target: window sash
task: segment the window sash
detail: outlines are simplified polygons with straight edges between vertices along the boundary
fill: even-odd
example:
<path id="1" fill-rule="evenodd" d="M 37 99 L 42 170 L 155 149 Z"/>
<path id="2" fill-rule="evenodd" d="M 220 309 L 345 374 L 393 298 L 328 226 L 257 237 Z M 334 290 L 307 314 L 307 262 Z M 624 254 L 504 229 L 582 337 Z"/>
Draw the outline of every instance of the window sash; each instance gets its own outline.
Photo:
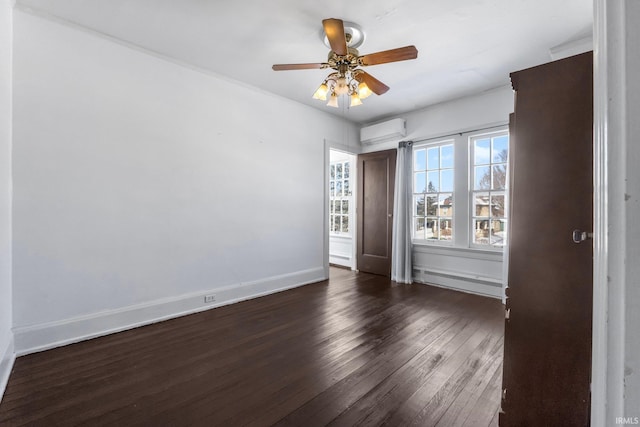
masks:
<path id="1" fill-rule="evenodd" d="M 350 161 L 338 161 L 330 164 L 329 201 L 329 231 L 331 235 L 342 236 L 352 236 L 353 232 L 352 216 L 351 212 L 356 208 L 353 204 L 353 190 L 351 185 L 352 175 L 351 177 L 352 170 Z"/>
<path id="2" fill-rule="evenodd" d="M 453 244 L 453 211 L 455 204 L 454 186 L 455 172 L 454 166 L 455 156 L 454 140 L 445 140 L 429 144 L 414 146 L 413 150 L 414 158 L 412 173 L 413 196 L 412 203 L 412 240 L 434 244 Z"/>
<path id="3" fill-rule="evenodd" d="M 469 211 L 468 215 L 470 231 L 469 236 L 469 247 L 482 249 L 499 251 L 503 249 L 506 236 L 508 220 L 507 216 L 508 190 L 509 132 L 505 130 L 486 134 L 469 136 L 469 182 L 470 188 Z"/>

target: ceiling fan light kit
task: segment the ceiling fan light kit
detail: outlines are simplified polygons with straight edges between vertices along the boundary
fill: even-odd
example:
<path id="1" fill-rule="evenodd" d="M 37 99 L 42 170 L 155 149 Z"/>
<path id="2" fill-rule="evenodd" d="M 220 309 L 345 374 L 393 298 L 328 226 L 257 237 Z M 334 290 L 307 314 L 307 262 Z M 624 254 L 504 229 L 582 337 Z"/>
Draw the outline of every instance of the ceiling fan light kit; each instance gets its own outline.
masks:
<path id="1" fill-rule="evenodd" d="M 335 71 L 328 75 L 315 92 L 313 98 L 324 101 L 329 97 L 328 106 L 338 108 L 338 96 L 345 95 L 350 96 L 350 107 L 361 105 L 363 100 L 373 93 L 381 95 L 388 91 L 389 87 L 358 67 L 401 61 L 417 58 L 417 50 L 414 45 L 361 56 L 356 48 L 364 42 L 364 33 L 358 25 L 348 22 L 346 23 L 339 19 L 330 18 L 323 20 L 323 27 L 325 36 L 325 41 L 331 48 L 326 62 L 320 63 L 290 64 L 276 64 L 271 68 L 275 71 L 309 69 L 323 69 L 330 68 Z"/>

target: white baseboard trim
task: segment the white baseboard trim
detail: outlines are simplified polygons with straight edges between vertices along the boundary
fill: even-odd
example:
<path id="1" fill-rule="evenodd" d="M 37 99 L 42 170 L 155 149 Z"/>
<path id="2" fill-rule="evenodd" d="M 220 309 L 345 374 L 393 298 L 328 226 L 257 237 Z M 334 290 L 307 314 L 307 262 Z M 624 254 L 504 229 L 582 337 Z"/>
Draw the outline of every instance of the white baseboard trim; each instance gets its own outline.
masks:
<path id="1" fill-rule="evenodd" d="M 142 326 L 246 300 L 279 292 L 327 279 L 323 267 L 315 268 L 210 290 L 157 300 L 146 303 L 100 312 L 59 321 L 14 328 L 15 353 L 18 356 L 41 351 Z M 204 296 L 215 294 L 216 302 L 204 304 Z"/>
<path id="2" fill-rule="evenodd" d="M 454 290 L 500 299 L 503 297 L 503 291 L 501 283 L 497 279 L 461 274 L 461 275 L 454 272 L 432 271 L 414 269 L 413 281 L 416 282 Z"/>
<path id="3" fill-rule="evenodd" d="M 11 336 L 4 351 L 0 352 L 0 402 L 1 402 L 14 364 L 16 355 L 15 354 L 14 344 L 14 340 L 12 336 Z"/>

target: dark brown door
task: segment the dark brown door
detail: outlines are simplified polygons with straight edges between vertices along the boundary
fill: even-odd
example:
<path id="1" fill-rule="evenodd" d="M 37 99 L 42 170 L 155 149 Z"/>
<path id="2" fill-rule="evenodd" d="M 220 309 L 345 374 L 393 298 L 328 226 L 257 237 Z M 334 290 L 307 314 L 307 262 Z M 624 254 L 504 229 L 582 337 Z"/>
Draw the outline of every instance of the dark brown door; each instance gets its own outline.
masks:
<path id="1" fill-rule="evenodd" d="M 358 220 L 357 239 L 357 267 L 359 271 L 383 275 L 390 277 L 391 269 L 392 220 L 394 193 L 396 155 L 396 149 L 359 155 L 358 160 L 358 209 L 357 216 Z"/>
<path id="2" fill-rule="evenodd" d="M 592 54 L 588 53 L 514 73 L 510 76 L 516 93 L 515 114 L 512 118 L 512 173 L 511 177 L 512 205 L 507 304 L 508 318 L 505 322 L 505 343 L 502 411 L 500 418 L 500 426 L 589 426 L 592 317 L 592 266 L 593 252 L 591 239 L 574 244 L 573 230 L 590 233 L 593 227 L 592 136 L 593 99 L 592 86 Z"/>

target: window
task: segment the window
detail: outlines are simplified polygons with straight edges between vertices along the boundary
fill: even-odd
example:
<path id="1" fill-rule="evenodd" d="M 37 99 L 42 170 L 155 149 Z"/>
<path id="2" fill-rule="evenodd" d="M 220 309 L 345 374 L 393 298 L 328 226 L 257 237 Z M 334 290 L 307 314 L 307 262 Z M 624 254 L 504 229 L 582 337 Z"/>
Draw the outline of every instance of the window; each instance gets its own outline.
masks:
<path id="1" fill-rule="evenodd" d="M 454 228 L 453 219 L 454 197 L 454 148 L 452 140 L 426 146 L 414 147 L 413 184 L 413 238 L 417 240 L 440 241 L 452 241 Z"/>
<path id="2" fill-rule="evenodd" d="M 471 153 L 471 166 L 470 170 L 471 176 L 471 227 L 472 246 L 489 247 L 503 247 L 507 231 L 506 224 L 507 220 L 505 211 L 509 146 L 509 137 L 507 133 L 503 133 L 474 137 L 470 137 Z"/>
<path id="3" fill-rule="evenodd" d="M 490 131 L 481 132 L 477 131 L 462 133 L 444 139 L 427 141 L 413 146 L 412 193 L 412 240 L 419 245 L 444 245 L 452 248 L 500 251 L 505 245 L 508 221 L 506 208 L 508 179 L 509 135 L 506 126 Z"/>
<path id="4" fill-rule="evenodd" d="M 330 168 L 330 202 L 329 229 L 332 234 L 350 234 L 349 214 L 351 207 L 352 199 L 351 180 L 350 178 L 351 166 L 349 161 L 331 163 Z"/>

